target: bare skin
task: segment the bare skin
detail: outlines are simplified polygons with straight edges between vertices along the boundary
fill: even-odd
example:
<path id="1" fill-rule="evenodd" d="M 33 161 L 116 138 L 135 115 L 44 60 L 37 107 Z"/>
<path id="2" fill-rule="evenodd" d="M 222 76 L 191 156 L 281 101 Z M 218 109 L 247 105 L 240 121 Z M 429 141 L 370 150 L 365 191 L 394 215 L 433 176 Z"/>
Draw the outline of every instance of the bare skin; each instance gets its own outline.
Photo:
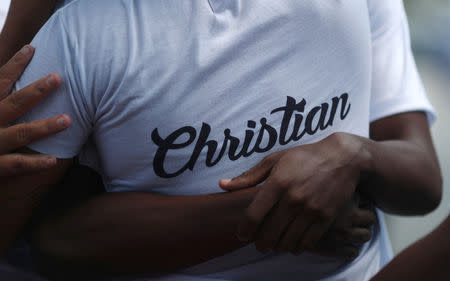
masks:
<path id="1" fill-rule="evenodd" d="M 33 243 L 41 271 L 48 276 L 56 278 L 76 277 L 83 278 L 87 273 L 90 279 L 94 273 L 101 277 L 112 275 L 132 273 L 144 273 L 149 274 L 175 271 L 227 253 L 248 244 L 239 240 L 234 234 L 234 228 L 243 211 L 258 191 L 257 187 L 236 192 L 194 196 L 167 196 L 145 193 L 117 193 L 99 194 L 60 210 L 50 207 L 50 215 L 44 218 L 34 231 Z M 356 257 L 362 244 L 371 238 L 370 226 L 375 223 L 376 217 L 373 211 L 359 206 L 355 199 L 342 213 L 315 251 L 320 254 L 351 259 Z M 76 186 L 86 186 L 91 179 L 69 174 L 68 181 L 73 181 L 70 177 L 84 179 L 84 184 L 78 180 Z M 61 196 L 56 199 L 61 202 Z M 166 255 L 168 250 L 172 255 Z"/>
<path id="2" fill-rule="evenodd" d="M 374 277 L 370 281 L 420 281 L 424 280 L 445 281 L 450 280 L 450 217 L 447 217 L 433 232 L 416 242 L 398 255 Z"/>
<path id="3" fill-rule="evenodd" d="M 19 77 L 33 56 L 34 50 L 31 46 L 26 46 L 18 53 L 6 64 L 0 68 L 0 177 L 2 184 L 0 190 L 0 225 L 2 230 L 0 234 L 0 254 L 5 251 L 18 232 L 31 215 L 34 208 L 39 203 L 38 189 L 30 186 L 22 186 L 17 189 L 9 188 L 11 178 L 19 181 L 24 177 L 40 173 L 44 173 L 53 167 L 57 167 L 57 159 L 50 155 L 33 155 L 14 152 L 19 148 L 38 140 L 66 129 L 70 124 L 69 116 L 61 115 L 47 119 L 8 127 L 9 123 L 17 118 L 25 112 L 44 99 L 62 83 L 57 74 L 52 74 L 9 96 L 12 86 Z"/>
<path id="4" fill-rule="evenodd" d="M 355 191 L 361 178 L 365 179 L 359 190 L 366 194 L 384 211 L 405 215 L 425 214 L 437 207 L 441 199 L 442 183 L 439 165 L 433 146 L 426 118 L 423 113 L 407 113 L 385 118 L 375 122 L 371 126 L 372 140 L 345 133 L 334 134 L 317 143 L 297 147 L 272 154 L 246 173 L 232 180 L 225 179 L 220 182 L 222 188 L 229 190 L 236 190 L 262 183 L 261 190 L 249 206 L 239 225 L 237 235 L 244 241 L 255 240 L 258 248 L 263 252 L 273 248 L 296 253 L 315 248 L 317 242 Z"/>
<path id="5" fill-rule="evenodd" d="M 57 159 L 50 155 L 35 155 L 27 153 L 18 153 L 18 149 L 36 141 L 66 129 L 70 124 L 70 118 L 63 114 L 49 119 L 8 127 L 8 124 L 16 119 L 24 113 L 43 100 L 61 85 L 61 78 L 56 74 L 50 74 L 13 95 L 9 95 L 12 87 L 32 58 L 34 53 L 34 48 L 30 46 L 21 47 L 30 42 L 37 32 L 54 11 L 57 0 L 11 0 L 10 9 L 4 26 L 0 34 L 0 86 L 0 178 L 2 183 L 0 187 L 0 227 L 9 231 L 2 231 L 0 235 L 0 255 L 7 249 L 17 233 L 28 220 L 43 197 L 50 189 L 47 185 L 39 188 L 27 186 L 22 188 L 14 189 L 8 188 L 12 177 L 19 179 L 26 176 L 46 172 L 57 165 Z"/>

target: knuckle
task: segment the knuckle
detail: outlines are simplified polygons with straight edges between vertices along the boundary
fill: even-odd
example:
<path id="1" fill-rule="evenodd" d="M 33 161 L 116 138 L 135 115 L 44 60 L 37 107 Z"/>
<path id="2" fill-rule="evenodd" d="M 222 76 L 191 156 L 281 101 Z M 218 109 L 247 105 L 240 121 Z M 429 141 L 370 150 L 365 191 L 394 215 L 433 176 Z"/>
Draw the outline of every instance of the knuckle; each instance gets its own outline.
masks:
<path id="1" fill-rule="evenodd" d="M 12 86 L 14 83 L 15 82 L 11 79 L 7 78 L 0 78 L 0 86 L 1 92 L 6 94 L 11 92 Z"/>
<path id="2" fill-rule="evenodd" d="M 47 87 L 45 83 L 41 82 L 42 83 L 37 83 L 36 87 L 35 88 L 36 92 L 41 95 L 42 95 L 46 93 L 48 88 Z"/>
<path id="3" fill-rule="evenodd" d="M 21 126 L 17 128 L 16 135 L 16 139 L 18 143 L 23 145 L 27 144 L 32 141 L 31 136 L 31 131 L 28 127 L 24 126 Z"/>
<path id="4" fill-rule="evenodd" d="M 306 205 L 306 209 L 308 213 L 320 220 L 328 220 L 332 217 L 328 211 L 319 204 L 315 202 L 309 201 L 308 201 Z"/>
<path id="5" fill-rule="evenodd" d="M 350 142 L 349 144 L 348 136 L 344 133 L 340 132 L 335 132 L 329 137 L 331 138 L 333 143 L 338 149 L 344 151 L 342 152 L 347 152 L 349 153 L 354 151 L 355 149 L 354 144 L 353 146 Z"/>
<path id="6" fill-rule="evenodd" d="M 20 155 L 14 155 L 11 160 L 8 171 L 9 170 L 12 173 L 18 173 L 24 170 L 25 170 L 26 166 L 24 157 Z"/>
<path id="7" fill-rule="evenodd" d="M 277 190 L 284 190 L 288 188 L 289 186 L 289 181 L 285 178 L 280 176 L 274 175 L 271 180 L 274 186 Z"/>
<path id="8" fill-rule="evenodd" d="M 253 212 L 249 210 L 247 210 L 244 215 L 245 220 L 250 224 L 253 225 L 258 225 L 259 223 L 259 217 Z"/>
<path id="9" fill-rule="evenodd" d="M 289 206 L 292 207 L 303 207 L 306 203 L 306 198 L 301 194 L 292 189 L 291 189 L 287 191 L 287 201 Z"/>
<path id="10" fill-rule="evenodd" d="M 335 132 L 331 134 L 330 137 L 333 141 L 335 144 L 339 145 L 343 145 L 344 143 L 344 133 L 340 132 Z"/>
<path id="11" fill-rule="evenodd" d="M 11 61 L 13 64 L 20 65 L 24 64 L 25 59 L 24 61 L 23 55 L 19 54 L 21 53 L 16 53 L 13 57 Z"/>
<path id="12" fill-rule="evenodd" d="M 24 101 L 21 96 L 23 95 L 13 94 L 8 100 L 8 104 L 14 112 L 15 111 L 21 111 L 24 105 Z"/>
<path id="13" fill-rule="evenodd" d="M 276 153 L 272 153 L 264 157 L 262 162 L 263 162 L 268 165 L 268 164 L 272 164 L 274 162 L 278 159 L 279 155 L 280 152 L 274 152 Z"/>
<path id="14" fill-rule="evenodd" d="M 11 79 L 6 77 L 1 77 L 0 80 L 0 85 L 3 87 L 5 87 L 9 85 L 11 85 L 15 82 Z"/>

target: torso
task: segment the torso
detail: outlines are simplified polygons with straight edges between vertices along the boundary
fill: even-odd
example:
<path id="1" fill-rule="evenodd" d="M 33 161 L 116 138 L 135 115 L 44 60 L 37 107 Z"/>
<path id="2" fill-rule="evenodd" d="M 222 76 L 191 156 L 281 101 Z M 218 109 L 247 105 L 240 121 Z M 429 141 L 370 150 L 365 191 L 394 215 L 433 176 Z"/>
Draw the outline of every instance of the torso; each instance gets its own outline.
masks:
<path id="1" fill-rule="evenodd" d="M 236 176 L 256 164 L 269 153 L 295 146 L 318 141 L 336 131 L 368 136 L 371 65 L 371 43 L 368 13 L 365 0 L 331 1 L 327 0 L 307 1 L 196 1 L 159 0 L 129 2 L 114 15 L 114 22 L 103 31 L 108 44 L 101 54 L 95 53 L 81 59 L 94 63 L 85 75 L 103 75 L 104 91 L 103 96 L 87 96 L 86 100 L 93 100 L 96 106 L 93 139 L 101 159 L 100 168 L 108 191 L 141 191 L 172 195 L 189 195 L 222 192 L 217 184 L 219 179 Z M 317 280 L 335 272 L 345 266 L 347 262 L 310 255 L 296 257 L 288 255 L 271 255 L 264 257 L 251 248 L 246 248 L 240 258 L 222 257 L 220 263 L 197 268 L 191 272 L 236 280 L 286 280 L 303 275 L 306 280 Z M 364 253 L 360 261 L 361 270 L 378 270 L 377 253 L 372 250 L 370 257 Z M 81 48 L 92 47 L 93 42 L 79 42 Z M 101 74 L 90 72 L 96 69 L 108 70 Z M 364 251 L 378 243 L 375 238 Z M 240 271 L 235 268 L 245 265 Z M 369 258 L 375 261 L 370 265 Z"/>

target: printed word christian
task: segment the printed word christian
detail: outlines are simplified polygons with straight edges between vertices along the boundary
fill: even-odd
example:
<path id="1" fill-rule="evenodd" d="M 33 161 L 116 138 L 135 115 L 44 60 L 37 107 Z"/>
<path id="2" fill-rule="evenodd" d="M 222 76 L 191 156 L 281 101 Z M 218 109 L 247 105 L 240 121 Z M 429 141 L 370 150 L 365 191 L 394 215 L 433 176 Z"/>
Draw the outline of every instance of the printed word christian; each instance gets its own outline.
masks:
<path id="1" fill-rule="evenodd" d="M 312 108 L 308 112 L 304 112 L 307 102 L 303 98 L 298 104 L 295 98 L 288 96 L 284 106 L 272 110 L 269 114 L 283 114 L 279 130 L 268 124 L 266 118 L 261 118 L 258 123 L 252 120 L 247 121 L 247 127 L 243 141 L 233 135 L 230 129 L 224 129 L 224 138 L 220 147 L 218 141 L 210 139 L 211 125 L 203 123 L 199 133 L 194 127 L 186 126 L 178 129 L 164 138 L 158 133 L 158 129 L 154 129 L 151 136 L 154 143 L 158 146 L 153 163 L 154 170 L 157 175 L 164 178 L 170 178 L 178 176 L 188 169 L 192 171 L 203 149 L 207 148 L 205 164 L 208 168 L 217 164 L 226 154 L 232 162 L 242 157 L 248 157 L 254 153 L 262 153 L 271 150 L 276 144 L 285 145 L 291 142 L 299 141 L 305 134 L 312 135 L 333 125 L 339 108 L 339 119 L 344 120 L 347 116 L 351 107 L 348 94 L 344 93 L 339 97 L 332 97 L 331 104 L 326 102 Z M 167 153 L 171 150 L 186 149 L 196 140 L 189 158 L 179 170 L 173 172 L 165 171 L 164 164 Z M 182 139 L 186 140 L 180 143 Z"/>

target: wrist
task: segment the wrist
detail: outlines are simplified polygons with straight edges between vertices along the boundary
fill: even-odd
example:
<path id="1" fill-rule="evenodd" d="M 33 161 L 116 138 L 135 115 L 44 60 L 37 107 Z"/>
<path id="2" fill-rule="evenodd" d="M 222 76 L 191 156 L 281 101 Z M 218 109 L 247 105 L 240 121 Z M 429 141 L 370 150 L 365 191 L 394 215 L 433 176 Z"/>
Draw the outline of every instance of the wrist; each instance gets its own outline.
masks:
<path id="1" fill-rule="evenodd" d="M 370 173 L 374 171 L 374 157 L 373 151 L 374 141 L 357 135 L 342 132 L 338 132 L 329 136 L 332 145 L 336 150 L 339 155 L 343 165 L 350 167 L 351 169 L 360 174 L 365 174 Z"/>
<path id="2" fill-rule="evenodd" d="M 375 144 L 375 141 L 362 137 L 354 135 L 352 135 L 356 140 L 358 142 L 359 148 L 355 159 L 360 171 L 360 173 L 370 173 L 374 171 L 375 170 L 374 157 L 373 148 Z"/>

